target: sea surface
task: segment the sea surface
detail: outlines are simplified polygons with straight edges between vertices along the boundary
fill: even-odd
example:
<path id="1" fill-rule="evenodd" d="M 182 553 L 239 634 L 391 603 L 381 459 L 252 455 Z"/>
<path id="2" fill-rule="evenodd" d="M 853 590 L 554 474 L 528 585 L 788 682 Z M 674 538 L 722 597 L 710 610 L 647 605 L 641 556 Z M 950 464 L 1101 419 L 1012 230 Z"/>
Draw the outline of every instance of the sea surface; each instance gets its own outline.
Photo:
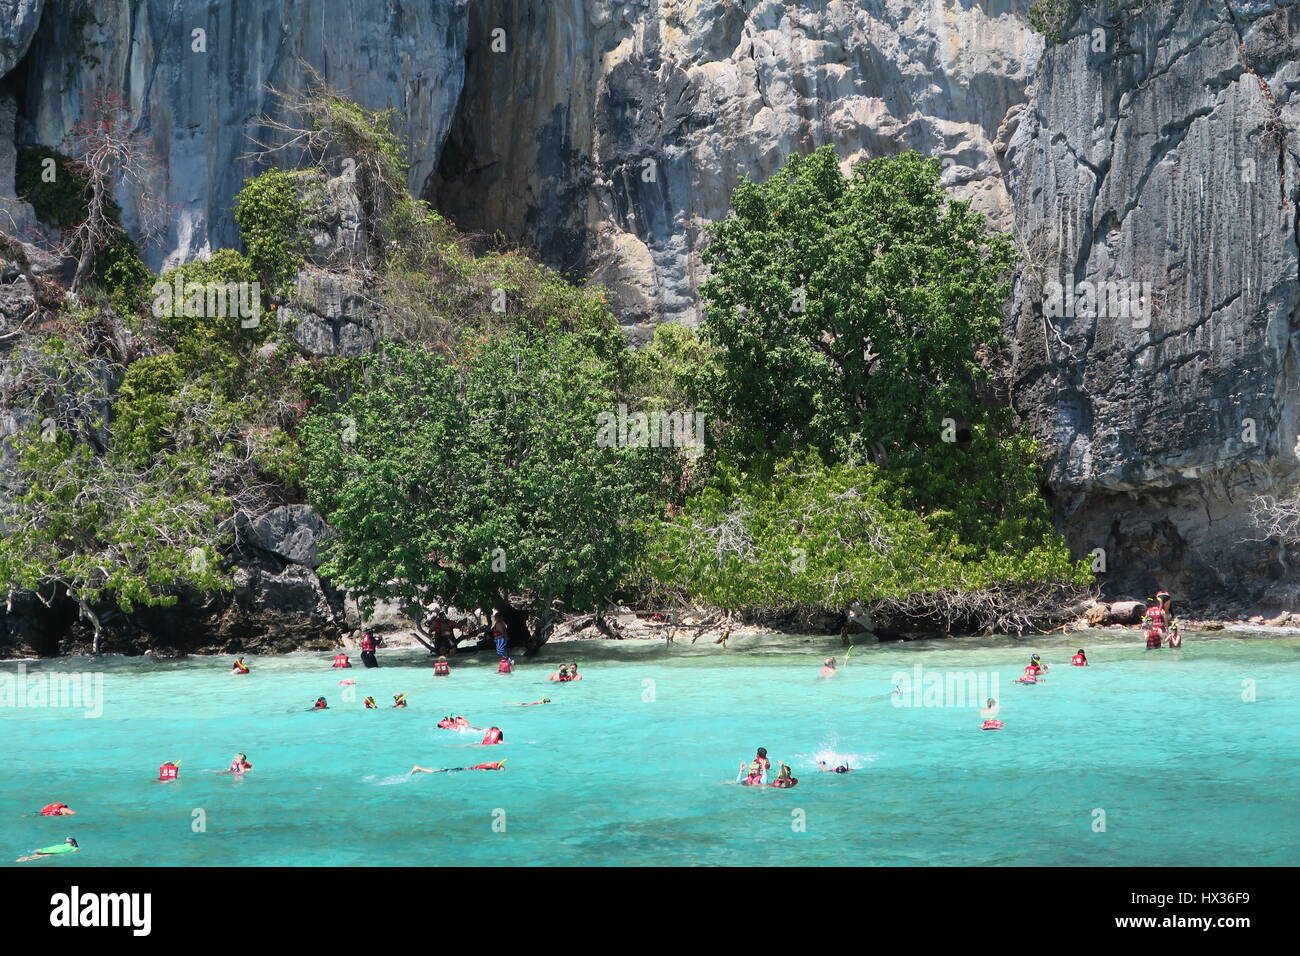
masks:
<path id="1" fill-rule="evenodd" d="M 708 865 L 1073 865 L 1300 865 L 1300 635 L 1259 632 L 1190 633 L 1182 650 L 1146 651 L 1137 631 L 1101 631 L 1062 637 L 960 639 L 844 647 L 836 639 L 732 636 L 728 646 L 594 641 L 549 646 L 502 677 L 489 656 L 454 658 L 452 677 L 435 679 L 425 652 L 381 650 L 378 669 L 332 670 L 330 653 L 248 658 L 251 675 L 230 676 L 230 658 L 81 658 L 0 664 L 0 725 L 6 764 L 0 779 L 0 861 L 76 836 L 82 852 L 23 866 Z M 761 746 L 791 766 L 800 783 L 790 790 L 736 785 L 738 766 Z M 435 727 L 446 713 L 503 729 L 505 744 L 484 747 L 481 732 L 457 733 Z M 1033 687 L 1013 683 L 1033 651 L 1051 666 L 1047 678 Z M 410 766 L 461 767 L 506 758 L 505 770 L 409 775 Z M 545 680 L 558 662 L 579 660 L 585 680 L 561 685 Z M 242 779 L 219 774 L 240 751 L 255 765 Z M 988 696 L 997 698 L 1001 731 L 980 731 Z M 182 760 L 179 782 L 159 784 L 157 767 L 169 758 Z M 41 818 L 35 811 L 54 800 L 73 806 L 75 817 Z M 834 654 L 842 665 L 833 678 L 820 677 L 822 658 Z M 1091 667 L 1068 666 L 1077 647 L 1087 647 Z M 853 767 L 851 774 L 822 773 L 819 760 Z M 410 698 L 406 710 L 389 706 L 400 691 Z M 329 711 L 307 710 L 323 694 Z M 362 708 L 370 694 L 382 709 Z"/>

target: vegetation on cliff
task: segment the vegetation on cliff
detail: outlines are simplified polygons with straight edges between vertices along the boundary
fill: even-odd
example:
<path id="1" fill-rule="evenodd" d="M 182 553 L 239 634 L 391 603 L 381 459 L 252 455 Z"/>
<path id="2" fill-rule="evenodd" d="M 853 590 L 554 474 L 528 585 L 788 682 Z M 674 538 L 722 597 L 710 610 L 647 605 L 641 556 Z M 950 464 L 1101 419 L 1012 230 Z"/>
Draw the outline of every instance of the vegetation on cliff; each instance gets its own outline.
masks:
<path id="1" fill-rule="evenodd" d="M 0 580 L 10 589 L 62 588 L 99 632 L 98 610 L 172 601 L 181 589 L 215 592 L 230 586 L 236 521 L 282 503 L 310 502 L 331 526 L 320 573 L 364 602 L 400 597 L 417 620 L 432 603 L 538 612 L 605 608 L 612 600 L 708 606 L 739 615 L 843 613 L 853 604 L 954 626 L 1019 626 L 1042 601 L 1088 582 L 1049 522 L 1036 446 L 1017 432 L 989 379 L 1013 255 L 1009 241 L 939 187 L 937 162 L 909 153 L 842 171 L 831 149 L 793 158 L 769 181 L 738 186 L 732 214 L 712 228 L 704 328 L 661 327 L 646 348 L 630 350 L 600 288 L 575 285 L 513 248 L 487 247 L 405 192 L 405 160 L 389 114 L 365 111 L 323 87 L 291 103 L 302 123 L 278 121 L 280 138 L 299 143 L 295 169 L 271 169 L 249 179 L 234 205 L 243 245 L 153 276 L 136 276 L 98 308 L 66 309 L 34 329 L 11 369 L 13 403 L 33 426 L 12 441 L 14 497 L 0 533 Z M 354 284 L 370 307 L 375 344 L 341 356 L 309 352 L 284 316 L 301 270 L 331 271 Z M 313 216 L 349 189 L 364 212 L 359 245 L 325 262 L 312 244 Z M 232 312 L 210 289 L 255 289 L 251 314 Z M 76 214 L 49 196 L 47 215 Z"/>

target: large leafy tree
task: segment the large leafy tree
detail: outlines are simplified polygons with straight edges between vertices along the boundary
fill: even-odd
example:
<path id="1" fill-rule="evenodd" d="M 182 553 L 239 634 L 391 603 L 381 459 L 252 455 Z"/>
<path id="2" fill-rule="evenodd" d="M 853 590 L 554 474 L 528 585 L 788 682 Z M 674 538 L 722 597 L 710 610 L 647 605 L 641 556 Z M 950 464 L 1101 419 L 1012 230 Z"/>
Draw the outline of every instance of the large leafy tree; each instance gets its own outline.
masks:
<path id="1" fill-rule="evenodd" d="M 704 257 L 712 273 L 701 289 L 706 308 L 704 339 L 719 350 L 717 364 L 708 367 L 701 387 L 720 414 L 731 422 L 733 443 L 748 453 L 772 446 L 813 446 L 838 458 L 882 457 L 935 442 L 946 418 L 958 422 L 977 416 L 972 383 L 985 376 L 977 357 L 981 344 L 996 341 L 1014 248 L 963 201 L 949 200 L 939 183 L 940 163 L 912 152 L 860 164 L 846 177 L 832 148 L 826 146 L 809 155 L 793 157 L 764 184 L 745 180 L 732 192 L 732 215 L 714 225 Z"/>
<path id="2" fill-rule="evenodd" d="M 389 342 L 364 361 L 355 393 L 332 407 L 319 403 L 304 421 L 302 436 L 308 459 L 308 497 L 335 529 L 323 572 L 364 599 L 401 596 L 418 618 L 420 608 L 439 601 L 465 608 L 510 611 L 517 597 L 532 611 L 548 609 L 556 598 L 571 608 L 595 608 L 612 594 L 639 550 L 635 523 L 652 510 L 658 450 L 604 447 L 597 441 L 597 416 L 616 407 L 610 368 L 568 334 L 510 335 L 478 342 L 455 365 L 433 350 Z"/>

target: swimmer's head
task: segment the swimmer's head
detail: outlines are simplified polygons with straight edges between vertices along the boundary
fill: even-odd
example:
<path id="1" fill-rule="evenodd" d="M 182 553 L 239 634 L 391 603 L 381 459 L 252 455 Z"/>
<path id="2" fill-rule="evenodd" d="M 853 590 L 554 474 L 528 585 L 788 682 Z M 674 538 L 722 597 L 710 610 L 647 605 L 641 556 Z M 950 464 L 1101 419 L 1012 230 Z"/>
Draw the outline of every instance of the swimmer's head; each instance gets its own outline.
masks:
<path id="1" fill-rule="evenodd" d="M 760 746 L 757 750 L 757 756 L 765 758 L 767 755 L 767 750 Z"/>
<path id="2" fill-rule="evenodd" d="M 992 707 L 996 705 L 996 700 L 992 698 L 988 698 L 986 705 L 988 707 Z"/>
<path id="3" fill-rule="evenodd" d="M 1040 656 L 1037 654 L 1033 654 L 1031 657 L 1031 661 L 1036 662 L 1040 661 Z"/>
<path id="4" fill-rule="evenodd" d="M 79 845 L 75 838 L 70 836 L 65 839 L 65 843 L 74 847 L 79 847 Z"/>
<path id="5" fill-rule="evenodd" d="M 1078 654 L 1082 655 L 1085 653 L 1084 649 L 1080 648 L 1077 652 Z"/>

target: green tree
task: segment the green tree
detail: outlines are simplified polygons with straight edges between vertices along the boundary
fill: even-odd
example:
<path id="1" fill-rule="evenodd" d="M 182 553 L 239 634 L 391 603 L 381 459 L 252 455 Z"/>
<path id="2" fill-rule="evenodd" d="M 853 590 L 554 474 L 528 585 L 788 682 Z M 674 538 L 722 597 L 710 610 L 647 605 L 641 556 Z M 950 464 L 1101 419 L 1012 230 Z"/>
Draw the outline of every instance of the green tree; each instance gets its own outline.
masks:
<path id="1" fill-rule="evenodd" d="M 302 436 L 309 468 L 308 498 L 334 528 L 323 573 L 367 599 L 399 595 L 418 619 L 420 609 L 435 601 L 484 610 L 509 610 L 516 595 L 534 612 L 548 610 L 555 598 L 574 609 L 595 608 L 613 593 L 635 558 L 639 543 L 636 524 L 652 513 L 656 450 L 604 447 L 596 441 L 598 416 L 614 410 L 613 373 L 597 354 L 557 331 L 549 336 L 506 335 L 473 346 L 457 366 L 431 350 L 390 343 L 366 361 L 360 389 L 332 410 L 319 403 L 304 421 Z"/>
<path id="2" fill-rule="evenodd" d="M 209 592 L 230 587 L 218 559 L 225 540 L 218 529 L 227 503 L 211 489 L 211 475 L 205 468 L 178 456 L 163 456 L 146 467 L 109 455 L 102 455 L 70 434 L 31 433 L 21 442 L 11 479 L 19 488 L 0 513 L 0 583 L 8 590 L 28 590 L 49 601 L 63 594 L 77 603 L 82 618 L 92 626 L 96 654 L 102 646 L 101 606 L 109 603 L 128 613 L 137 607 L 174 604 L 178 588 L 186 586 Z"/>
<path id="3" fill-rule="evenodd" d="M 1015 254 L 1007 238 L 990 230 L 968 202 L 949 200 L 939 183 L 940 163 L 911 152 L 861 163 L 846 178 L 831 147 L 791 159 L 762 185 L 745 179 L 732 194 L 733 213 L 713 226 L 704 257 L 712 273 L 701 289 L 707 312 L 702 329 L 705 341 L 718 349 L 718 364 L 705 369 L 699 388 L 732 427 L 732 441 L 741 451 L 811 446 L 842 460 L 883 456 L 934 443 L 944 419 L 978 418 L 972 383 L 987 377 L 977 358 L 980 344 L 996 341 Z"/>

